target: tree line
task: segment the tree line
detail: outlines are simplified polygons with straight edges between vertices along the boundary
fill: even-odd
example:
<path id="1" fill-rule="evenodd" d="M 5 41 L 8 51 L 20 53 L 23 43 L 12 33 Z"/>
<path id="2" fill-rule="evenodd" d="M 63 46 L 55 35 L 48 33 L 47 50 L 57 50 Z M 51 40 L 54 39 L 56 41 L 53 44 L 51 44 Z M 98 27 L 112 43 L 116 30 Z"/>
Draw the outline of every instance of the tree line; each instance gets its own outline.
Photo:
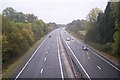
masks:
<path id="1" fill-rule="evenodd" d="M 84 39 L 84 42 L 89 44 L 91 42 L 102 46 L 98 46 L 98 50 L 99 49 L 102 51 L 109 52 L 113 54 L 114 55 L 120 55 L 119 52 L 120 54 L 120 17 L 119 19 L 120 13 L 120 2 L 108 2 L 108 3 L 104 12 L 100 9 L 99 8 L 95 8 L 91 10 L 90 11 L 87 16 L 85 21 L 86 21 L 85 23 L 87 27 L 86 30 L 87 32 Z M 72 28 L 75 28 L 74 24 L 73 26 L 72 24 Z M 68 26 L 69 31 L 70 30 L 70 26 Z M 77 29 L 75 30 L 80 30 L 81 28 Z M 81 27 L 82 27 L 82 25 L 78 25 Z"/>
<path id="2" fill-rule="evenodd" d="M 30 13 L 26 14 L 22 13 L 23 12 L 18 12 L 11 7 L 6 7 L 8 8 L 4 9 L 2 14 L 5 16 L 9 17 L 9 19 L 14 21 L 17 22 L 33 22 L 33 21 L 38 19 L 37 16 L 36 16 L 33 14 L 28 14 Z"/>
<path id="3" fill-rule="evenodd" d="M 74 32 L 77 32 L 81 30 L 86 30 L 87 27 L 86 24 L 87 21 L 85 20 L 81 20 L 77 19 L 79 20 L 75 20 L 70 23 L 67 24 L 67 26 L 69 29 L 70 30 Z"/>
<path id="4" fill-rule="evenodd" d="M 43 21 L 38 19 L 34 14 L 25 14 L 21 12 L 18 12 L 11 7 L 9 7 L 3 10 L 3 14 L 1 15 L 2 17 L 2 60 L 4 68 L 7 64 L 8 64 L 13 60 L 15 60 L 24 54 L 33 44 L 50 31 L 48 24 Z"/>

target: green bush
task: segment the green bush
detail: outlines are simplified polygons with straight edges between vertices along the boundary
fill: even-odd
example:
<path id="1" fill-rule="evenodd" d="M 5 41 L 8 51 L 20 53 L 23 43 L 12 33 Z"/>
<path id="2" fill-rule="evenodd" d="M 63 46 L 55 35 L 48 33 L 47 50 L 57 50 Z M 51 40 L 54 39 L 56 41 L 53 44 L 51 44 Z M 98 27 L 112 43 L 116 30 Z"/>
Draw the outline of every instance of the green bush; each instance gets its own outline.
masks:
<path id="1" fill-rule="evenodd" d="M 106 43 L 105 46 L 105 51 L 111 51 L 112 49 L 112 44 L 110 43 Z"/>
<path id="2" fill-rule="evenodd" d="M 13 59 L 16 59 L 23 55 L 33 44 L 47 33 L 47 28 L 48 28 L 46 24 L 47 23 L 45 23 L 41 20 L 37 20 L 34 22 L 30 23 L 26 23 L 18 22 L 10 21 L 10 19 L 8 17 L 4 16 L 2 18 L 3 23 L 2 24 L 2 54 L 3 66 L 5 66 L 5 64 L 9 64 L 9 63 L 11 60 L 13 63 Z"/>
<path id="3" fill-rule="evenodd" d="M 105 49 L 105 45 L 99 44 L 92 42 L 88 43 L 93 47 L 101 51 L 104 51 Z"/>

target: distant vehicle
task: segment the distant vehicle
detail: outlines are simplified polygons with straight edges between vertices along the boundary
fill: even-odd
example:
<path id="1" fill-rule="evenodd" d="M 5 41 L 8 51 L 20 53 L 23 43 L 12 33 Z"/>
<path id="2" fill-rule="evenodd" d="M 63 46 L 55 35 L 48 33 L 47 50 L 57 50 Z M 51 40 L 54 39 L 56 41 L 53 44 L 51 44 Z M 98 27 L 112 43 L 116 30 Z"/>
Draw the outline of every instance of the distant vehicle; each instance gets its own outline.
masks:
<path id="1" fill-rule="evenodd" d="M 66 38 L 66 41 L 70 41 L 70 38 Z"/>
<path id="2" fill-rule="evenodd" d="M 49 34 L 49 39 L 51 37 Z"/>
<path id="3" fill-rule="evenodd" d="M 83 50 L 88 51 L 88 46 L 84 44 L 82 47 Z"/>

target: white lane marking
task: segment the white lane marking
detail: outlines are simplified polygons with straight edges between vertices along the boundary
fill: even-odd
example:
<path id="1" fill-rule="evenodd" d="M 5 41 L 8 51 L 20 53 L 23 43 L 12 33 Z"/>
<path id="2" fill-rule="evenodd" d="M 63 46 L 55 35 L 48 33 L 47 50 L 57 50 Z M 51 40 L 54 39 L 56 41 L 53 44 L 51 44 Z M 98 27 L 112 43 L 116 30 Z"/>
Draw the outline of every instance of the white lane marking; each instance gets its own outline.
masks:
<path id="1" fill-rule="evenodd" d="M 45 62 L 47 58 L 45 56 L 44 60 Z"/>
<path id="2" fill-rule="evenodd" d="M 101 67 L 99 66 L 96 67 L 99 69 L 101 69 Z"/>
<path id="3" fill-rule="evenodd" d="M 61 74 L 62 80 L 64 80 L 63 72 L 62 67 L 61 58 L 60 57 L 60 53 L 58 41 L 57 39 L 58 52 L 58 55 L 60 67 Z"/>
<path id="4" fill-rule="evenodd" d="M 99 55 L 90 49 L 88 49 L 92 52 L 104 61 L 110 65 L 117 70 L 120 71 L 120 69 L 119 69 L 109 62 Z"/>
<path id="5" fill-rule="evenodd" d="M 67 46 L 71 52 L 73 56 L 74 56 L 78 63 L 81 67 L 89 79 L 90 80 L 92 79 L 90 77 L 80 62 L 77 58 L 74 53 L 71 49 L 66 42 L 65 42 Z"/>
<path id="6" fill-rule="evenodd" d="M 90 59 L 90 57 L 87 58 Z"/>
<path id="7" fill-rule="evenodd" d="M 49 50 L 49 47 L 48 48 Z"/>
<path id="8" fill-rule="evenodd" d="M 15 80 L 19 77 L 26 67 L 32 59 L 37 52 L 38 50 L 42 45 L 45 41 L 49 35 L 44 39 L 44 40 L 35 51 L 32 56 L 31 56 L 27 62 L 18 74 L 15 78 Z"/>
<path id="9" fill-rule="evenodd" d="M 120 69 L 119 69 L 108 61 L 104 59 L 104 58 L 100 56 L 96 53 L 90 49 L 88 49 L 92 52 L 104 61 L 110 65 L 117 70 L 120 71 Z M 81 41 L 79 41 L 75 38 L 76 41 L 81 45 L 83 44 L 79 42 Z M 109 60 L 112 62 L 111 60 L 107 58 Z M 70 33 L 69 35 L 71 36 Z"/>
<path id="10" fill-rule="evenodd" d="M 46 53 L 48 53 L 47 51 Z"/>
<path id="11" fill-rule="evenodd" d="M 41 73 L 43 73 L 43 70 L 45 69 L 41 69 Z"/>

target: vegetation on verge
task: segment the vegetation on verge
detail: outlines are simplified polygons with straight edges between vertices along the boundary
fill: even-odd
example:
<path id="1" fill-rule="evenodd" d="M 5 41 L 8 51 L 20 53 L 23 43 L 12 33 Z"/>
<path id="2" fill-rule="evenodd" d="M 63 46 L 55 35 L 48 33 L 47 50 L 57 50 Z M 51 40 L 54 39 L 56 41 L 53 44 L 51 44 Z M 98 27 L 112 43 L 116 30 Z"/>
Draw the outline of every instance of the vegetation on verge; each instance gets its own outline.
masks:
<path id="1" fill-rule="evenodd" d="M 98 49 L 105 52 L 109 53 L 115 56 L 116 56 L 120 55 L 120 17 L 119 19 L 120 13 L 120 2 L 108 2 L 108 3 L 104 12 L 98 8 L 95 8 L 91 10 L 87 16 L 87 18 L 88 19 L 84 20 L 85 24 L 85 26 L 81 25 L 80 24 L 78 28 L 78 25 L 74 24 L 73 23 L 73 22 L 68 24 L 67 27 L 67 29 L 77 34 L 82 30 L 82 27 L 84 27 L 86 32 L 87 32 L 85 36 L 84 37 L 84 42 L 90 44 L 88 43 L 93 44 L 93 47 L 97 47 L 97 49 Z M 81 23 L 80 21 L 79 23 Z"/>
<path id="2" fill-rule="evenodd" d="M 7 66 L 11 64 L 14 61 L 21 56 L 32 46 L 33 46 L 34 43 L 40 39 L 52 29 L 55 29 L 53 28 L 49 28 L 49 25 L 41 20 L 40 20 L 33 14 L 25 14 L 21 12 L 18 12 L 11 7 L 9 7 L 3 10 L 3 14 L 1 15 L 2 17 L 2 55 L 3 69 L 7 68 Z"/>

